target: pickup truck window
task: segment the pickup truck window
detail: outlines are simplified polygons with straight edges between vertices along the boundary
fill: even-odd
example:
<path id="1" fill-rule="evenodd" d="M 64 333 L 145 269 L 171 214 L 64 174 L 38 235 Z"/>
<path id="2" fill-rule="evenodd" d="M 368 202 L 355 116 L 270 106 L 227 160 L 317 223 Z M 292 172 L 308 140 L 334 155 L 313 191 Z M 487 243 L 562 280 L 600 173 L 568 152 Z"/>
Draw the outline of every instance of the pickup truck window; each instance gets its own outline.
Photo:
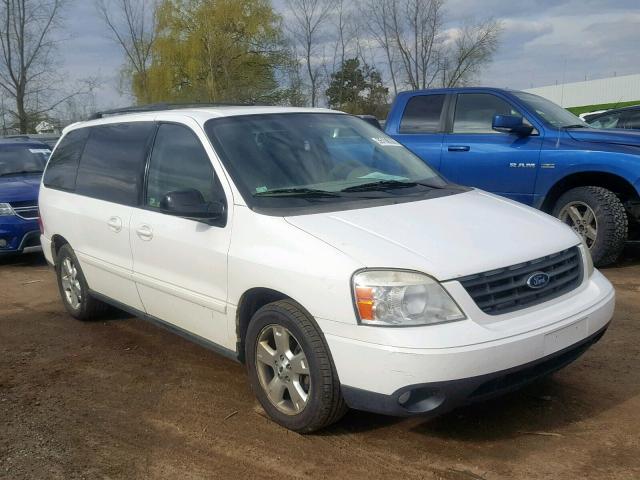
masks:
<path id="1" fill-rule="evenodd" d="M 433 133 L 440 131 L 440 121 L 445 95 L 437 94 L 439 95 L 421 95 L 412 97 L 408 102 L 403 115 L 400 125 L 399 132 L 406 134 Z"/>
<path id="2" fill-rule="evenodd" d="M 506 101 L 492 94 L 477 94 L 459 94 L 457 97 L 454 120 L 453 133 L 499 133 L 492 129 L 492 125 L 493 117 L 498 114 L 505 115 L 523 116 L 513 106 Z"/>
<path id="3" fill-rule="evenodd" d="M 524 103 L 540 117 L 546 123 L 557 128 L 563 128 L 572 127 L 576 128 L 589 126 L 584 121 L 567 110 L 556 104 L 542 97 L 533 94 L 522 92 L 514 92 L 513 94 Z"/>

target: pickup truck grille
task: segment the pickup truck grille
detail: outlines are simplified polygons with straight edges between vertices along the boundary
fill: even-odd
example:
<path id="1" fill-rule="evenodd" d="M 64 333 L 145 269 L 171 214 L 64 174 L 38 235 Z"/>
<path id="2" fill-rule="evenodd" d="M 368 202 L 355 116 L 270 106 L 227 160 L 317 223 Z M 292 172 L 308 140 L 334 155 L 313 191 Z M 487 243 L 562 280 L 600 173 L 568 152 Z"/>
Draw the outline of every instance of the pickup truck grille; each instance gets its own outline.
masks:
<path id="1" fill-rule="evenodd" d="M 492 315 L 504 314 L 532 306 L 550 300 L 566 293 L 576 288 L 582 283 L 583 271 L 580 250 L 576 246 L 557 253 L 530 261 L 491 271 L 459 278 L 458 280 L 483 312 Z M 536 272 L 543 272 L 548 275 L 548 282 L 544 287 L 535 289 L 527 285 L 527 280 Z"/>
<path id="2" fill-rule="evenodd" d="M 39 213 L 38 205 L 33 203 L 33 201 L 28 202 L 15 202 L 9 203 L 18 217 L 28 220 L 38 219 Z"/>

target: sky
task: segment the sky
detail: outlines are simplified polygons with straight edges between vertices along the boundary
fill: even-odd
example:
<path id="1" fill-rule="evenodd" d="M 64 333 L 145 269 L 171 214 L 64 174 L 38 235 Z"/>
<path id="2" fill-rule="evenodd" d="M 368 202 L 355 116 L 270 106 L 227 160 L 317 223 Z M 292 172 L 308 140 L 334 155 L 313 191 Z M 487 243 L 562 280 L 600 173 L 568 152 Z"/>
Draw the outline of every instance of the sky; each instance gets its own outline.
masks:
<path id="1" fill-rule="evenodd" d="M 612 76 L 640 73 L 640 0 L 539 0 L 535 1 L 493 0 L 446 0 L 447 26 L 452 28 L 472 18 L 481 19 L 492 17 L 502 22 L 503 30 L 499 48 L 492 62 L 479 78 L 479 84 L 520 89 Z M 110 37 L 97 14 L 93 0 L 73 0 L 66 11 L 64 32 L 67 39 L 61 46 L 58 54 L 60 67 L 70 81 L 97 76 L 101 83 L 96 92 L 98 107 L 107 108 L 131 104 L 132 99 L 120 91 L 120 70 L 124 60 L 123 53 Z M 273 2 L 278 10 L 285 3 L 281 0 Z"/>

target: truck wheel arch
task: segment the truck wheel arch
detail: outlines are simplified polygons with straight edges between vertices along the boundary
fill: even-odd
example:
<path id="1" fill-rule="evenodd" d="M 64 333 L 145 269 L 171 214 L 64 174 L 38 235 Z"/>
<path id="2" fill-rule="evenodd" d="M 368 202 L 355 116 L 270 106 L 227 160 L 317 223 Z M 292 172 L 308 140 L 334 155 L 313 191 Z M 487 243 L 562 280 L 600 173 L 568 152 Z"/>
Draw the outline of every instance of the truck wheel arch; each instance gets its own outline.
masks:
<path id="1" fill-rule="evenodd" d="M 541 210 L 547 213 L 551 213 L 557 201 L 562 194 L 573 188 L 585 186 L 596 186 L 605 188 L 615 193 L 620 198 L 622 202 L 632 200 L 636 201 L 640 200 L 640 196 L 631 183 L 621 176 L 607 172 L 592 171 L 590 172 L 581 172 L 569 174 L 556 182 L 548 191 L 541 206 Z"/>

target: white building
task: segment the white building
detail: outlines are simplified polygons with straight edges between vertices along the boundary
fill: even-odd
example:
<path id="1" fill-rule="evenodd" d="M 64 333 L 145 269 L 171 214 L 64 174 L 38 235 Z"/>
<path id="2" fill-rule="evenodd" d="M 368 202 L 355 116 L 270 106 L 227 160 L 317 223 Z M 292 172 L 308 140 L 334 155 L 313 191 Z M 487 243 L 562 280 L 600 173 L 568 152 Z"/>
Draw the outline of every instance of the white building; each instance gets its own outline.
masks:
<path id="1" fill-rule="evenodd" d="M 528 89 L 524 91 L 544 97 L 566 108 L 593 105 L 636 101 L 640 102 L 640 74 L 619 76 L 587 81 L 567 83 Z"/>

